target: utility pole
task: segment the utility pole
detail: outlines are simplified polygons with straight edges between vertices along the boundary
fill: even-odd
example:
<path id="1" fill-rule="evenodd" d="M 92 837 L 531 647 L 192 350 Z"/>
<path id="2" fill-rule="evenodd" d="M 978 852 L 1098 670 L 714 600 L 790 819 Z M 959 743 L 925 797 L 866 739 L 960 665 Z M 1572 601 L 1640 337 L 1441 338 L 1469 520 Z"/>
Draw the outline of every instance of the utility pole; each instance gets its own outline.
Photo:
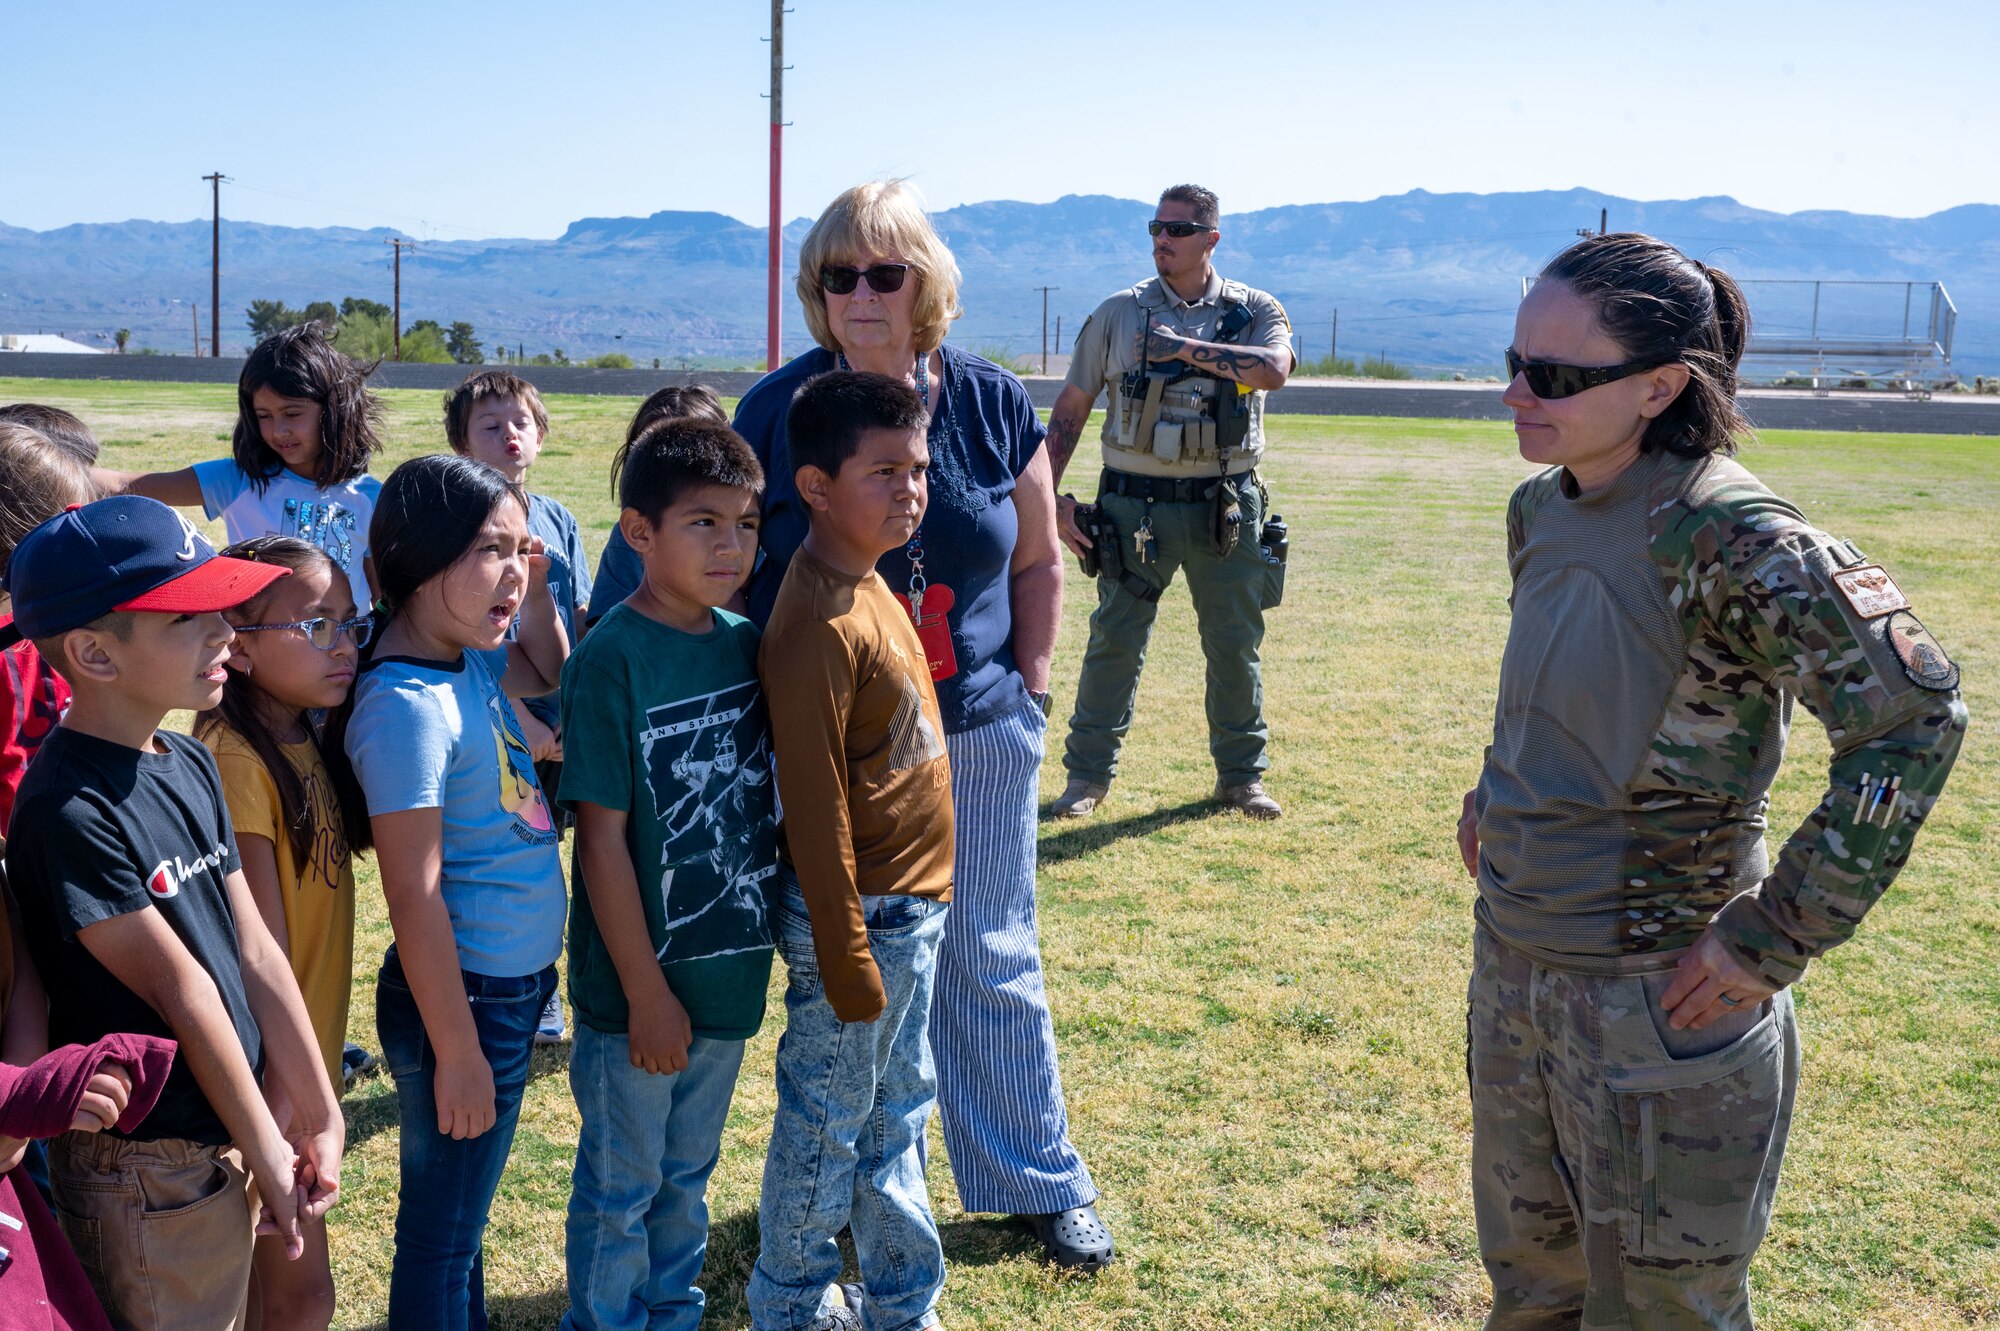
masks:
<path id="1" fill-rule="evenodd" d="M 219 327 L 219 185 L 228 179 L 218 171 L 201 178 L 212 183 L 212 248 L 211 261 L 212 275 L 211 298 L 211 356 L 216 357 L 220 356 Z"/>
<path id="2" fill-rule="evenodd" d="M 191 323 L 193 339 L 194 355 L 197 359 L 201 356 L 198 311 L 198 302 L 191 302 Z"/>
<path id="3" fill-rule="evenodd" d="M 785 126 L 782 105 L 783 72 L 790 67 L 783 64 L 783 16 L 787 11 L 782 0 L 772 0 L 770 45 L 771 49 L 770 93 L 766 94 L 770 102 L 767 316 L 767 370 L 775 370 L 781 364 L 781 269 L 783 253 L 781 202 L 782 130 Z"/>
<path id="4" fill-rule="evenodd" d="M 1048 296 L 1051 291 L 1061 289 L 1055 286 L 1042 286 L 1038 288 L 1042 296 L 1042 338 L 1041 369 L 1044 377 L 1048 375 L 1048 349 L 1049 345 L 1048 310 Z"/>
<path id="5" fill-rule="evenodd" d="M 1600 207 L 1600 225 L 1594 232 L 1587 227 L 1578 229 L 1576 233 L 1580 238 L 1590 238 L 1607 234 L 1608 224 L 1608 207 Z"/>
<path id="6" fill-rule="evenodd" d="M 1062 317 L 1059 313 L 1056 320 L 1056 345 L 1059 349 L 1062 344 L 1063 346 L 1061 333 Z"/>
<path id="7" fill-rule="evenodd" d="M 1337 359 L 1337 344 L 1338 310 L 1336 306 L 1333 310 L 1331 319 L 1329 353 L 1329 360 Z"/>
<path id="8" fill-rule="evenodd" d="M 398 237 L 387 240 L 394 250 L 394 272 L 392 318 L 392 330 L 394 337 L 394 359 L 400 363 L 400 258 L 405 246 L 414 249 L 415 242 Z"/>

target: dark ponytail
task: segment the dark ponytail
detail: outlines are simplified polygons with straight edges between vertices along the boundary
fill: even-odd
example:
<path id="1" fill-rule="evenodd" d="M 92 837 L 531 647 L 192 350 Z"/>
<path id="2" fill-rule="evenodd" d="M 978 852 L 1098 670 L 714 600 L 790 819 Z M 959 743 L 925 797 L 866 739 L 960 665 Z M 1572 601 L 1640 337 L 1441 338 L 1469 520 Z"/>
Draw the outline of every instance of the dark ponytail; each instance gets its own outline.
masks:
<path id="1" fill-rule="evenodd" d="M 1540 278 L 1564 283 L 1595 308 L 1598 326 L 1620 346 L 1628 360 L 1686 364 L 1689 382 L 1665 411 L 1648 423 L 1641 441 L 1642 453 L 1660 449 L 1684 455 L 1733 454 L 1739 437 L 1751 434 L 1751 426 L 1736 403 L 1737 369 L 1747 343 L 1750 322 L 1747 303 L 1739 286 L 1724 272 L 1701 263 L 1661 240 L 1640 233 L 1615 233 L 1585 238 L 1561 253 L 1542 270 Z"/>
<path id="2" fill-rule="evenodd" d="M 422 586 L 445 573 L 471 549 L 492 513 L 503 502 L 513 501 L 528 511 L 526 492 L 491 468 L 465 457 L 449 454 L 430 454 L 411 459 L 395 469 L 384 483 L 374 510 L 369 536 L 378 598 L 373 614 L 374 628 L 369 644 L 360 652 L 355 689 L 329 716 L 326 728 L 326 754 L 330 768 L 336 764 L 351 780 L 352 768 L 346 753 L 346 739 L 360 682 L 394 621 Z M 364 818 L 356 849 L 372 846 L 372 831 Z"/>

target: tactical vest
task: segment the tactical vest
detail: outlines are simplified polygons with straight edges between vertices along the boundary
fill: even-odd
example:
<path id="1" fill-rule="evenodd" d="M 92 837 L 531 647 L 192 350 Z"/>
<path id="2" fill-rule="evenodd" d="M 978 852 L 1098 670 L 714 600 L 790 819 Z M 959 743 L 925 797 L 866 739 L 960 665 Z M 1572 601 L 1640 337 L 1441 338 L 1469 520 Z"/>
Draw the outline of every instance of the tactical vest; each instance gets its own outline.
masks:
<path id="1" fill-rule="evenodd" d="M 1117 454 L 1150 454 L 1162 464 L 1188 467 L 1193 474 L 1216 474 L 1227 470 L 1230 457 L 1243 449 L 1250 423 L 1251 389 L 1232 380 L 1207 374 L 1183 363 L 1146 361 L 1123 374 L 1116 388 L 1116 436 L 1104 442 L 1113 466 Z M 1212 341 L 1233 345 L 1254 321 L 1245 286 L 1225 279 L 1218 300 L 1222 310 Z"/>

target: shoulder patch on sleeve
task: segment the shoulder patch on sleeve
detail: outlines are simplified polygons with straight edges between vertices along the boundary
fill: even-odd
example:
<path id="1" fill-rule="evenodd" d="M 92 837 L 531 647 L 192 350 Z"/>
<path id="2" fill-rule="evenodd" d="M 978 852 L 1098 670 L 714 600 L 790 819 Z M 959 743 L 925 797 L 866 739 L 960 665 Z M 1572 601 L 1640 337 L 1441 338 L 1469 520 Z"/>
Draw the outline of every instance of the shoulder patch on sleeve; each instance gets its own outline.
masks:
<path id="1" fill-rule="evenodd" d="M 1889 642 L 1907 677 L 1921 688 L 1936 692 L 1948 692 L 1958 688 L 1961 672 L 1935 638 L 1909 610 L 1905 608 L 1893 611 L 1886 627 Z"/>
<path id="2" fill-rule="evenodd" d="M 1908 611 L 1912 605 L 1884 569 L 1878 565 L 1862 565 L 1844 569 L 1834 574 L 1831 581 L 1858 615 L 1864 619 L 1871 619 L 1897 611 Z"/>

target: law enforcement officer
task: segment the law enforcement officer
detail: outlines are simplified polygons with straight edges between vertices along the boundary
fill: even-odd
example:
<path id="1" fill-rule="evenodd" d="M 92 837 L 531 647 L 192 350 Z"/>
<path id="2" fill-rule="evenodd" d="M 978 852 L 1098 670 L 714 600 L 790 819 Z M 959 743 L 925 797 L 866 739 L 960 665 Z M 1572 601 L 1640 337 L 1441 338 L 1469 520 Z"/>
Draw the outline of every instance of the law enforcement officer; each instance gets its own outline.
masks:
<path id="1" fill-rule="evenodd" d="M 1481 1253 L 1494 1289 L 1488 1329 L 1751 1327 L 1747 1269 L 1767 1226 L 1798 1087 L 1801 1054 L 1790 989 L 1814 959 L 1847 940 L 1905 863 L 1958 752 L 1967 721 L 1955 667 L 1890 575 L 1849 542 L 1825 534 L 1728 456 L 1747 425 L 1732 397 L 1748 329 L 1743 293 L 1729 277 L 1648 236 L 1611 234 L 1575 244 L 1545 269 L 1519 309 L 1506 394 L 1523 456 L 1548 467 L 1517 488 L 1506 515 L 1513 620 L 1501 665 L 1493 741 L 1459 826 L 1459 849 L 1478 886 L 1468 1029 L 1474 1200 Z M 1769 788 L 1780 766 L 1793 697 L 1826 728 L 1832 749 L 1825 794 L 1772 862 L 1763 844 Z"/>
<path id="2" fill-rule="evenodd" d="M 1219 775 L 1213 798 L 1260 819 L 1278 818 L 1282 808 L 1262 787 L 1267 763 L 1259 652 L 1282 566 L 1270 561 L 1261 542 L 1269 496 L 1255 469 L 1263 454 L 1263 393 L 1283 386 L 1295 363 L 1287 315 L 1271 295 L 1219 277 L 1212 264 L 1220 216 L 1215 194 L 1195 185 L 1177 185 L 1165 191 L 1148 226 L 1158 276 L 1104 300 L 1078 333 L 1066 385 L 1051 414 L 1047 446 L 1058 485 L 1099 393 L 1111 393 L 1102 439 L 1104 465 L 1096 506 L 1082 510 L 1069 495 L 1058 498 L 1062 539 L 1099 577 L 1099 606 L 1093 614 L 1065 754 L 1069 783 L 1052 810 L 1059 817 L 1087 817 L 1107 794 L 1132 717 L 1143 659 L 1159 598 L 1177 570 L 1186 572 L 1207 664 L 1206 709 L 1211 752 Z"/>

